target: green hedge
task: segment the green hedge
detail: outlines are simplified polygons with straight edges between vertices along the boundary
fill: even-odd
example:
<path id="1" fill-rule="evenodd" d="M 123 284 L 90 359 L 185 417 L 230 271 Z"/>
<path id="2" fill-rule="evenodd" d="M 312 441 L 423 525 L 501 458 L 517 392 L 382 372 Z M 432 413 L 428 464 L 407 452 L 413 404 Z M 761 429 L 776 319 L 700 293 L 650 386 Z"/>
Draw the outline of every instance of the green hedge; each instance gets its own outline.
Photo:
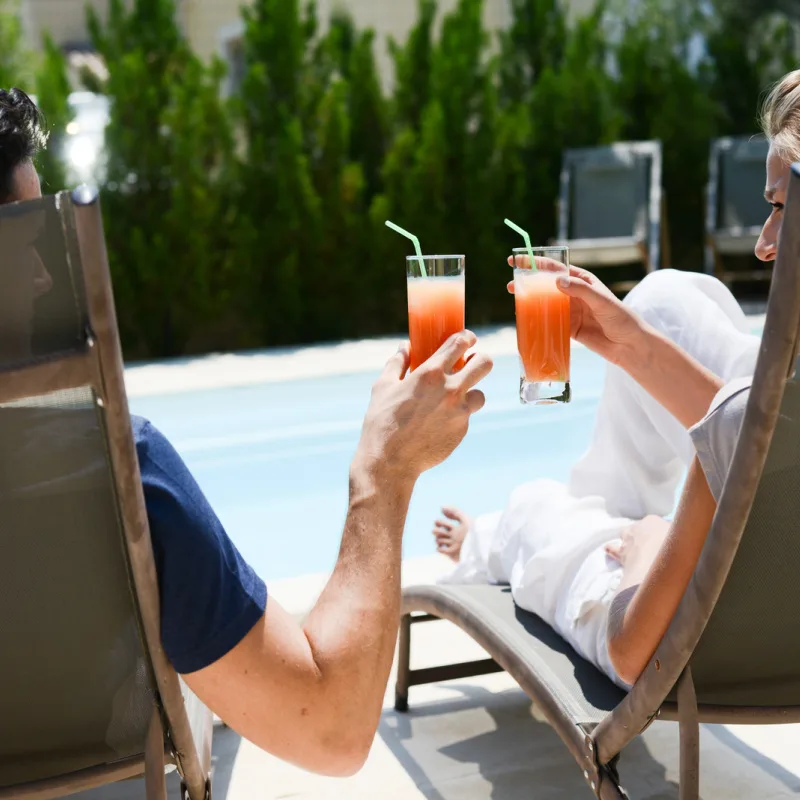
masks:
<path id="1" fill-rule="evenodd" d="M 176 26 L 173 0 L 135 0 L 130 9 L 113 0 L 108 24 L 92 20 L 93 41 L 108 63 L 112 118 L 108 134 L 109 180 L 104 199 L 120 322 L 128 357 L 155 357 L 403 331 L 406 321 L 404 267 L 407 244 L 382 226 L 387 217 L 418 233 L 427 252 L 465 252 L 467 257 L 470 325 L 507 321 L 511 310 L 504 288 L 504 258 L 516 240 L 501 223 L 506 215 L 526 226 L 542 242 L 553 235 L 562 149 L 628 139 L 662 139 L 673 262 L 681 268 L 698 269 L 702 262 L 704 198 L 709 140 L 718 135 L 757 131 L 756 108 L 762 91 L 795 63 L 794 29 L 784 15 L 798 12 L 792 1 L 747 4 L 728 0 L 611 0 L 577 23 L 568 23 L 557 0 L 511 0 L 512 25 L 499 35 L 482 28 L 483 0 L 459 0 L 454 11 L 438 20 L 436 0 L 418 0 L 418 21 L 405 42 L 389 42 L 394 68 L 391 93 L 385 92 L 375 64 L 376 37 L 339 12 L 322 31 L 314 6 L 294 0 L 256 0 L 244 14 L 246 73 L 237 95 L 223 99 L 224 70 L 219 63 L 204 64 L 192 52 Z"/>

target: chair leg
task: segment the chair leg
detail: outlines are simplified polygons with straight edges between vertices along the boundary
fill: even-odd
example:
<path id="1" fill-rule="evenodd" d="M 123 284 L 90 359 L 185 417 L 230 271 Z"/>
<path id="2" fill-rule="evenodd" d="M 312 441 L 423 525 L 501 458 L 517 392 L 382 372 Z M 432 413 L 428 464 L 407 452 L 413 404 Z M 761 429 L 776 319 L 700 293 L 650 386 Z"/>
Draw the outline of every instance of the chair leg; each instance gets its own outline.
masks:
<path id="1" fill-rule="evenodd" d="M 678 682 L 677 688 L 680 746 L 680 787 L 679 794 L 680 800 L 699 800 L 700 742 L 699 720 L 696 696 L 690 669 L 687 665 Z"/>
<path id="2" fill-rule="evenodd" d="M 190 796 L 186 784 L 182 780 L 180 790 L 180 796 L 181 800 L 190 800 Z M 204 800 L 212 800 L 212 786 L 210 778 L 207 782 L 206 790 L 206 794 Z"/>
<path id="3" fill-rule="evenodd" d="M 146 740 L 145 755 L 145 795 L 148 800 L 167 800 L 165 769 L 165 757 L 164 734 L 158 708 L 154 708 Z"/>
<path id="4" fill-rule="evenodd" d="M 399 631 L 398 662 L 395 695 L 395 709 L 399 712 L 408 712 L 408 698 L 410 675 L 411 618 L 411 614 L 402 616 Z"/>
<path id="5" fill-rule="evenodd" d="M 629 796 L 617 781 L 612 781 L 607 779 L 602 781 L 596 792 L 596 796 L 601 800 L 630 800 Z"/>
<path id="6" fill-rule="evenodd" d="M 596 771 L 596 782 L 591 774 L 585 772 L 584 775 L 589 783 L 591 788 L 595 795 L 600 800 L 629 800 L 629 796 L 620 784 L 620 778 L 618 770 L 618 765 L 620 756 L 618 755 L 607 764 L 600 766 Z M 590 754 L 594 755 L 593 749 Z"/>

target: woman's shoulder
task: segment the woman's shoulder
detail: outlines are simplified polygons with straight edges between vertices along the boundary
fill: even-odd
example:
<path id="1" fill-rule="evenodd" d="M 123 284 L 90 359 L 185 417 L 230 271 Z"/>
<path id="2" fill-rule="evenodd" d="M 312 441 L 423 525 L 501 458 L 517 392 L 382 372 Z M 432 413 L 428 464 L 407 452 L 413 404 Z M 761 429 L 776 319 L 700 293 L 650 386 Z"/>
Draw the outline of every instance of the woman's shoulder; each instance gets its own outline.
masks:
<path id="1" fill-rule="evenodd" d="M 714 498 L 719 500 L 732 459 L 745 414 L 752 382 L 752 378 L 742 378 L 728 383 L 720 390 L 712 403 L 706 416 L 689 431 L 702 467 Z"/>
<path id="2" fill-rule="evenodd" d="M 746 407 L 752 383 L 752 377 L 747 377 L 734 380 L 725 385 L 718 393 L 711 405 L 705 419 L 720 413 L 730 413 L 734 410 L 737 414 L 742 413 Z"/>

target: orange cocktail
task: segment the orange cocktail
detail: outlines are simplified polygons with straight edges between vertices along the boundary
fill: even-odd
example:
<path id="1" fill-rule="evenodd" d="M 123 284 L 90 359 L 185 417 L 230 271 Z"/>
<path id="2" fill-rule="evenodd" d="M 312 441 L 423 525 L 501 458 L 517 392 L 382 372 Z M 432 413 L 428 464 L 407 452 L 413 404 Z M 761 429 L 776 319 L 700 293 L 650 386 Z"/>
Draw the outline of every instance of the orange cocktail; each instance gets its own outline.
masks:
<path id="1" fill-rule="evenodd" d="M 515 296 L 518 346 L 522 367 L 521 388 L 520 395 L 523 403 L 537 403 L 570 402 L 570 299 L 557 288 L 556 279 L 568 269 L 555 271 L 554 263 L 547 262 L 552 269 L 515 269 Z"/>
<path id="2" fill-rule="evenodd" d="M 408 298 L 409 330 L 411 349 L 411 370 L 415 369 L 430 358 L 450 336 L 465 329 L 465 280 L 463 255 L 442 257 L 424 257 L 426 277 L 422 277 L 418 258 L 413 257 L 408 259 Z M 462 368 L 464 362 L 458 362 L 456 369 Z"/>

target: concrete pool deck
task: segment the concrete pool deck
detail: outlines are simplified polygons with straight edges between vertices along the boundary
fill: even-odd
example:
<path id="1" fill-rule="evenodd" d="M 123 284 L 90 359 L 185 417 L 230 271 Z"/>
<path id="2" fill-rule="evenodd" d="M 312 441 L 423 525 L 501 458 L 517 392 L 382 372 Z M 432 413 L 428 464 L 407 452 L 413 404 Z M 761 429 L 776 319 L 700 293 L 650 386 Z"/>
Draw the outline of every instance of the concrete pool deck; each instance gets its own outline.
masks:
<path id="1" fill-rule="evenodd" d="M 399 336 L 364 340 L 322 344 L 296 348 L 288 348 L 265 352 L 213 354 L 196 358 L 150 364 L 132 365 L 126 369 L 126 388 L 130 397 L 191 392 L 209 389 L 229 388 L 364 372 L 375 372 L 377 376 L 387 360 L 406 339 Z M 516 353 L 516 335 L 514 327 L 501 327 L 480 333 L 480 348 L 494 357 Z"/>
<path id="2" fill-rule="evenodd" d="M 356 777 L 340 780 L 316 777 L 263 753 L 229 729 L 216 727 L 214 746 L 214 800 L 513 800 L 588 800 L 592 797 L 572 756 L 507 674 L 500 674 L 412 689 L 410 714 L 397 714 L 393 709 L 393 679 L 386 690 L 384 715 L 367 764 Z M 702 753 L 701 796 L 707 800 L 781 800 L 800 796 L 800 725 L 780 726 L 703 726 L 701 737 Z M 678 752 L 677 725 L 657 722 L 626 750 L 620 764 L 624 785 L 633 800 L 666 800 L 677 797 Z M 415 631 L 414 666 L 430 666 L 450 660 L 480 657 L 480 649 L 452 625 L 433 622 Z M 293 613 L 303 615 L 324 584 L 325 575 L 279 581 L 271 585 L 272 596 Z M 446 566 L 443 558 L 436 556 L 410 560 L 404 563 L 403 584 L 431 582 Z M 143 797 L 142 781 L 129 782 L 78 794 L 79 800 L 132 800 Z M 180 797 L 174 774 L 170 778 L 170 800 Z"/>
<path id="3" fill-rule="evenodd" d="M 230 388 L 363 372 L 378 372 L 406 338 L 398 336 L 366 340 L 323 344 L 264 352 L 215 354 L 195 358 L 148 364 L 133 364 L 126 369 L 126 386 L 129 397 L 185 393 L 209 389 Z M 514 327 L 506 326 L 478 331 L 480 349 L 493 357 L 513 355 L 517 352 L 516 331 Z M 746 308 L 754 329 L 764 326 L 763 304 L 759 303 Z M 573 348 L 583 347 L 573 341 Z"/>

